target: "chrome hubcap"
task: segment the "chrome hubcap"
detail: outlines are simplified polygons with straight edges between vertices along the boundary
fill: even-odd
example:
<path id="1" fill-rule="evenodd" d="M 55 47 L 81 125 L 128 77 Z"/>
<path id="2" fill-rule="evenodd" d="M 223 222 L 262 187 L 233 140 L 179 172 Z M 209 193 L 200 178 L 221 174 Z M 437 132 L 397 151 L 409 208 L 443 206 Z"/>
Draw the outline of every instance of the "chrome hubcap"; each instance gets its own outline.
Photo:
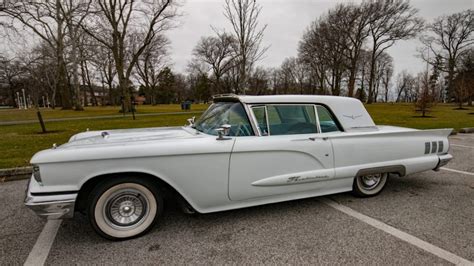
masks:
<path id="1" fill-rule="evenodd" d="M 383 174 L 376 174 L 372 175 L 368 175 L 360 177 L 361 182 L 364 188 L 370 190 L 370 189 L 374 189 L 380 183 Z"/>
<path id="2" fill-rule="evenodd" d="M 117 193 L 112 197 L 108 201 L 106 205 L 106 215 L 109 221 L 118 226 L 130 226 L 137 223 L 143 218 L 146 213 L 147 208 L 147 204 L 146 200 L 142 194 L 138 191 L 134 190 L 124 190 Z"/>

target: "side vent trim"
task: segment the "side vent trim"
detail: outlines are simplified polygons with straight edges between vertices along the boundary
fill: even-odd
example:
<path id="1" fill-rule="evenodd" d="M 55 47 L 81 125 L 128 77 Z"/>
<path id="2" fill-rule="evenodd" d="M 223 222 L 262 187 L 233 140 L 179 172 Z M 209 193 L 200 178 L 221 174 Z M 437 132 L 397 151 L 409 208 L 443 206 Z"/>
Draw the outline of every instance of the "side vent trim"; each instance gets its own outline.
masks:
<path id="1" fill-rule="evenodd" d="M 425 142 L 425 149 L 424 154 L 429 154 L 431 149 L 430 142 Z"/>
<path id="2" fill-rule="evenodd" d="M 443 152 L 444 146 L 444 145 L 443 141 L 439 141 L 438 144 L 438 153 L 439 153 Z"/>
<path id="3" fill-rule="evenodd" d="M 431 153 L 436 153 L 437 151 L 437 143 L 438 142 L 434 141 L 433 140 L 432 145 Z"/>

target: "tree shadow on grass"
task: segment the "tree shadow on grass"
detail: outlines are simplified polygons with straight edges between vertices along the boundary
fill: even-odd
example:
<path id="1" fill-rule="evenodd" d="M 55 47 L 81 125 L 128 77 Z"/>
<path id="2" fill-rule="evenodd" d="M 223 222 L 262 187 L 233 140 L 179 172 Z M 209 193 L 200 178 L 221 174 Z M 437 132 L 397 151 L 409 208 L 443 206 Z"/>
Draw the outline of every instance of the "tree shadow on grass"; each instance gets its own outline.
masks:
<path id="1" fill-rule="evenodd" d="M 411 116 L 414 118 L 436 118 L 433 116 L 425 116 L 420 115 L 416 116 Z"/>
<path id="2" fill-rule="evenodd" d="M 456 108 L 453 108 L 453 110 L 469 110 L 469 108 L 463 108 L 465 107 L 459 108 L 460 107 Z"/>
<path id="3" fill-rule="evenodd" d="M 65 130 L 48 130 L 45 132 L 37 131 L 34 133 L 41 135 L 52 134 L 65 132 Z"/>

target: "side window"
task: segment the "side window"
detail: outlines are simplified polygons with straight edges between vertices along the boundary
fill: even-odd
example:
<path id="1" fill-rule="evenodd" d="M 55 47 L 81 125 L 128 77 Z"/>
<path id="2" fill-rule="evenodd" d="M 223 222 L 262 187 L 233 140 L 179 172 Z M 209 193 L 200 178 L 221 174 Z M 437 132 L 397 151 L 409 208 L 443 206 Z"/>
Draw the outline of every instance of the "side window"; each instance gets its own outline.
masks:
<path id="1" fill-rule="evenodd" d="M 335 120 L 329 111 L 323 106 L 317 106 L 317 111 L 320 125 L 322 133 L 338 131 L 340 131 L 335 121 Z"/>
<path id="2" fill-rule="evenodd" d="M 252 109 L 257 122 L 257 125 L 260 131 L 264 136 L 268 135 L 268 129 L 266 113 L 266 107 L 264 106 L 260 106 L 256 107 L 253 107 Z"/>
<path id="3" fill-rule="evenodd" d="M 313 105 L 268 105 L 267 108 L 268 113 L 269 135 L 282 135 L 301 134 L 318 133 L 317 126 L 315 110 Z"/>
<path id="4" fill-rule="evenodd" d="M 212 135 L 218 135 L 216 130 L 224 124 L 230 124 L 231 128 L 228 136 L 250 136 L 254 135 L 253 130 L 249 121 L 245 110 L 241 103 L 229 102 L 219 102 L 211 105 L 201 117 L 196 121 L 195 126 L 196 129 L 204 133 Z"/>

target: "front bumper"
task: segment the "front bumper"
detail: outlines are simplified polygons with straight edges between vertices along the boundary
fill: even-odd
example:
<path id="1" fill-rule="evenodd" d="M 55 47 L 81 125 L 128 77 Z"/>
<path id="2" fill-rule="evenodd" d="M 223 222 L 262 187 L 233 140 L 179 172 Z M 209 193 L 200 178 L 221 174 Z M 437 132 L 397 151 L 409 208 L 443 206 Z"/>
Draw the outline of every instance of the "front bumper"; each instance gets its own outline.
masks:
<path id="1" fill-rule="evenodd" d="M 48 219 L 54 219 L 71 218 L 74 216 L 74 212 L 75 202 L 77 197 L 77 193 L 70 193 L 64 194 L 59 192 L 55 193 L 44 193 L 36 194 L 32 195 L 31 190 L 32 182 L 36 182 L 34 180 L 30 180 L 26 193 L 24 204 L 29 208 L 35 212 L 38 216 L 47 218 Z"/>
<path id="2" fill-rule="evenodd" d="M 436 171 L 439 171 L 441 167 L 447 164 L 453 157 L 451 154 L 441 154 L 443 155 L 438 155 L 439 160 L 437 166 L 432 170 Z"/>

